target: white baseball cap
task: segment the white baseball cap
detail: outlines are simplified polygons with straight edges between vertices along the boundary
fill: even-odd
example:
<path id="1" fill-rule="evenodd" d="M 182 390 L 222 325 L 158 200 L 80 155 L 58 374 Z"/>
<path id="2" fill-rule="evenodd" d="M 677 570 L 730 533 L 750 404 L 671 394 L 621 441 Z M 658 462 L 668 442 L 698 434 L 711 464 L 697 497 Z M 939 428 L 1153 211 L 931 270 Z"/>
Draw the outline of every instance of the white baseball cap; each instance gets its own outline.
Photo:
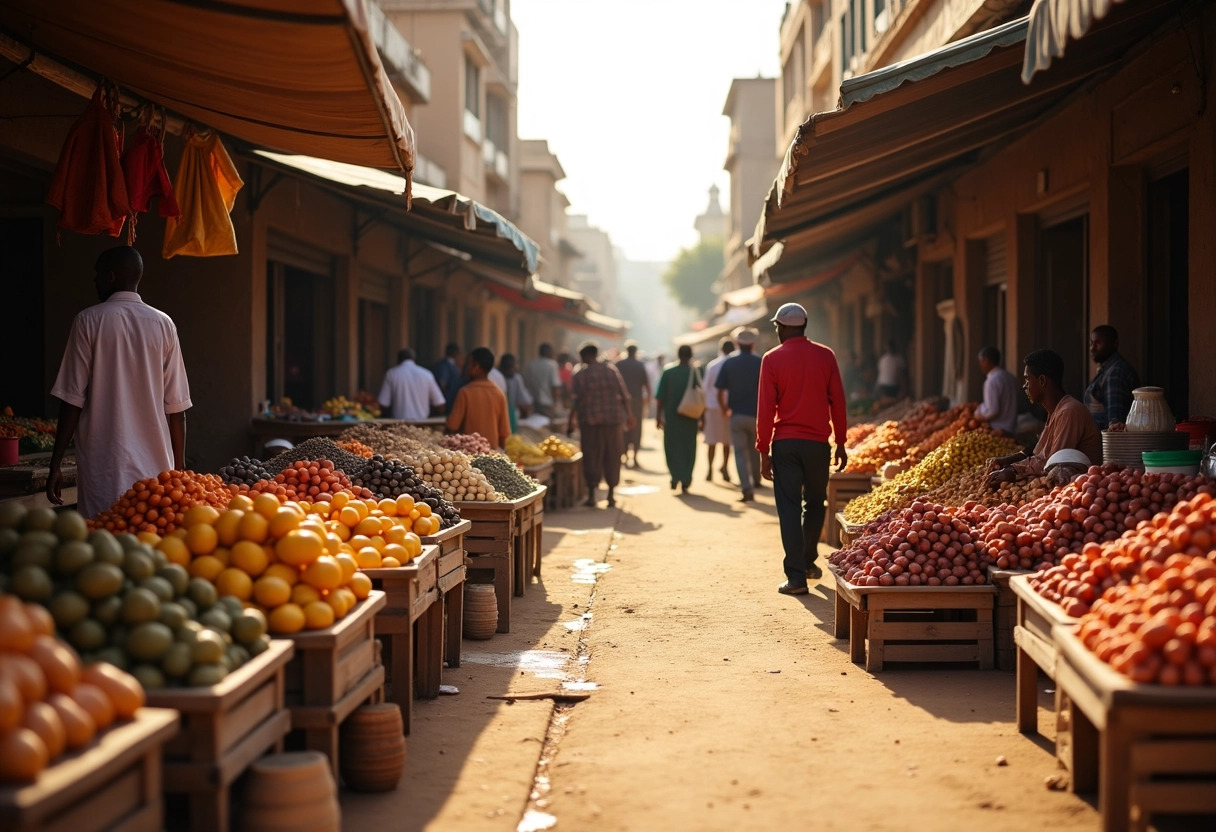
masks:
<path id="1" fill-rule="evenodd" d="M 769 321 L 788 326 L 801 326 L 807 324 L 807 314 L 805 309 L 800 304 L 791 302 L 782 305 Z"/>

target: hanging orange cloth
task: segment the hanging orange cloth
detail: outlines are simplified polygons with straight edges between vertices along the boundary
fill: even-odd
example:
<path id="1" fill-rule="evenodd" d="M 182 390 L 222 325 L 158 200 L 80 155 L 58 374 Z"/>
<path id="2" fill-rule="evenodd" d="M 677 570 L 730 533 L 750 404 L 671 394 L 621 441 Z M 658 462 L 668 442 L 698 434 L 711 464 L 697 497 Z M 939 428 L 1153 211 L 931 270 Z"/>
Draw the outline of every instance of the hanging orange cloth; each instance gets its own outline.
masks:
<path id="1" fill-rule="evenodd" d="M 216 133 L 204 138 L 190 131 L 181 159 L 174 187 L 181 212 L 180 218 L 167 218 L 162 255 L 167 259 L 179 254 L 202 257 L 234 254 L 238 251 L 234 228 L 229 215 L 237 194 L 244 183 Z"/>
<path id="2" fill-rule="evenodd" d="M 137 214 L 150 210 L 152 198 L 158 198 L 158 213 L 163 217 L 180 217 L 181 213 L 163 160 L 163 126 L 158 128 L 156 123 L 159 116 L 151 105 L 146 105 L 141 114 L 141 124 L 122 154 L 122 164 L 132 215 L 133 225 Z"/>
<path id="3" fill-rule="evenodd" d="M 58 228 L 85 234 L 107 234 L 117 238 L 130 211 L 128 195 L 120 161 L 121 141 L 115 126 L 118 116 L 118 92 L 112 83 L 102 81 L 85 111 L 69 131 L 53 175 L 46 202 L 60 210 Z"/>

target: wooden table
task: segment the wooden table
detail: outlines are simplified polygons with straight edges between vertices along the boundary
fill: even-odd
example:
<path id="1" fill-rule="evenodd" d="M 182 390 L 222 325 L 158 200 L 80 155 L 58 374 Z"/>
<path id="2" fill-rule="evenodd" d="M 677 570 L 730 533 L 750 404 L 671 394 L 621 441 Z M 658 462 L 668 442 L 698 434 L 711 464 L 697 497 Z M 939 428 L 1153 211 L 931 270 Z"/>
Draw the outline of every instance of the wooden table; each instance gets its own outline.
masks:
<path id="1" fill-rule="evenodd" d="M 438 571 L 439 547 L 427 544 L 419 556 L 400 567 L 361 570 L 371 578 L 374 588 L 385 592 L 386 604 L 375 616 L 375 633 L 388 647 L 389 700 L 400 706 L 405 735 L 410 733 L 414 695 L 431 700 L 439 695 L 443 657 L 443 610 L 438 587 Z"/>
<path id="2" fill-rule="evenodd" d="M 994 566 L 987 566 L 986 573 L 989 581 L 997 590 L 994 624 L 995 661 L 997 670 L 1012 672 L 1016 671 L 1016 645 L 1014 639 L 1014 631 L 1017 621 L 1017 598 L 1010 585 L 1012 578 L 1022 575 L 1030 574 L 1032 570 L 1022 570 L 1000 569 Z"/>
<path id="3" fill-rule="evenodd" d="M 861 587 L 850 584 L 832 567 L 836 583 L 834 637 L 850 639 L 850 658 L 856 663 L 864 662 L 867 672 L 881 672 L 885 662 L 976 662 L 981 670 L 993 667 L 993 643 L 992 624 L 994 587 L 990 585 Z M 975 620 L 955 620 L 964 616 Z"/>
<path id="4" fill-rule="evenodd" d="M 463 519 L 458 523 L 431 536 L 422 537 L 423 544 L 436 546 L 438 550 L 437 565 L 437 587 L 443 607 L 443 661 L 451 668 L 460 667 L 461 661 L 464 591 L 467 574 L 465 544 L 463 539 L 473 524 L 468 520 Z"/>
<path id="5" fill-rule="evenodd" d="M 302 632 L 284 637 L 294 644 L 295 652 L 286 669 L 286 702 L 291 712 L 292 728 L 303 732 L 305 748 L 327 754 L 336 782 L 338 774 L 339 726 L 354 710 L 368 701 L 377 702 L 382 700 L 385 672 L 379 660 L 374 628 L 376 614 L 387 605 L 384 591 L 372 590 L 370 594 L 342 619 L 327 629 Z"/>
<path id="6" fill-rule="evenodd" d="M 8 832 L 91 832 L 95 830 L 123 829 L 132 832 L 153 832 L 164 827 L 164 810 L 161 779 L 161 748 L 177 731 L 179 719 L 176 711 L 158 708 L 141 708 L 132 721 L 121 723 L 101 733 L 91 745 L 63 757 L 42 772 L 34 783 L 26 785 L 0 785 L 0 828 Z"/>
<path id="7" fill-rule="evenodd" d="M 397 425 L 401 424 L 432 428 L 442 431 L 445 420 L 438 417 L 431 419 L 408 421 L 390 419 L 358 420 L 347 420 L 333 419 L 322 421 L 279 419 L 256 417 L 251 420 L 250 432 L 253 438 L 254 454 L 260 458 L 266 441 L 275 438 L 286 439 L 296 444 L 309 438 L 318 437 L 335 438 L 348 429 L 357 425 L 366 424 L 378 426 Z"/>
<path id="8" fill-rule="evenodd" d="M 29 508 L 47 507 L 62 508 L 51 504 L 45 493 L 46 484 L 49 474 L 50 453 L 20 455 L 17 466 L 0 466 L 0 501 L 15 501 Z M 74 507 L 77 502 L 77 467 L 74 455 L 65 456 L 61 470 L 63 475 L 63 484 L 61 492 L 64 502 L 62 507 Z"/>
<path id="9" fill-rule="evenodd" d="M 1030 574 L 1013 575 L 1009 580 L 1009 588 L 1016 598 L 1017 606 L 1013 636 L 1016 647 L 1015 671 L 1016 687 L 1016 724 L 1019 732 L 1025 734 L 1038 733 L 1038 695 L 1037 678 L 1039 670 L 1055 681 L 1058 650 L 1052 631 L 1057 626 L 1075 627 L 1078 621 L 1066 615 L 1062 607 L 1048 600 L 1035 591 L 1030 584 Z M 1057 693 L 1057 719 L 1060 711 L 1060 700 Z"/>
<path id="10" fill-rule="evenodd" d="M 549 501 L 550 507 L 556 510 L 573 508 L 586 490 L 583 473 L 583 454 L 580 450 L 570 459 L 553 459 L 553 475 L 550 485 Z"/>
<path id="11" fill-rule="evenodd" d="M 189 797 L 188 827 L 199 832 L 230 829 L 230 785 L 255 761 L 270 750 L 281 752 L 284 738 L 291 728 L 291 716 L 285 707 L 285 669 L 295 650 L 291 641 L 272 638 L 269 648 L 213 686 L 172 688 L 148 691 L 148 705 L 177 710 L 181 715 L 181 728 L 164 749 L 164 792 Z"/>
<path id="12" fill-rule="evenodd" d="M 873 475 L 835 472 L 830 474 L 827 488 L 826 511 L 826 526 L 822 540 L 834 548 L 838 548 L 840 537 L 840 529 L 838 524 L 837 515 L 851 499 L 871 492 Z"/>
<path id="13" fill-rule="evenodd" d="M 523 472 L 542 485 L 548 485 L 554 473 L 554 461 L 550 459 L 543 463 L 532 465 L 523 466 Z"/>
<path id="14" fill-rule="evenodd" d="M 1055 627 L 1051 633 L 1059 649 L 1056 683 L 1073 705 L 1069 730 L 1073 738 L 1072 786 L 1075 791 L 1092 791 L 1096 785 L 1103 829 L 1107 832 L 1147 829 L 1153 814 L 1211 815 L 1207 828 L 1216 828 L 1216 690 L 1211 687 L 1174 687 L 1136 683 L 1113 670 L 1085 647 L 1071 627 Z"/>
<path id="15" fill-rule="evenodd" d="M 497 633 L 509 633 L 511 596 L 523 594 L 533 575 L 539 573 L 539 555 L 540 539 L 543 532 L 543 501 L 546 490 L 543 486 L 531 494 L 514 501 L 494 502 L 455 502 L 462 518 L 472 521 L 472 525 L 464 538 L 467 568 L 487 574 L 495 587 L 499 619 Z"/>

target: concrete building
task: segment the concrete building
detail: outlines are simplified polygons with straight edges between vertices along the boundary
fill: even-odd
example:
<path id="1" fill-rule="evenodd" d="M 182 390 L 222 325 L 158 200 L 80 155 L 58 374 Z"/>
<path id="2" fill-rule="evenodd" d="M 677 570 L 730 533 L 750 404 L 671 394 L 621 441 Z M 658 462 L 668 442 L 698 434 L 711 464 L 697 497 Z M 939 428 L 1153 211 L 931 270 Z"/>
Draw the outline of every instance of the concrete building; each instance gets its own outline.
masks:
<path id="1" fill-rule="evenodd" d="M 722 111 L 730 120 L 730 139 L 723 167 L 730 175 L 730 202 L 725 240 L 725 266 L 720 281 L 721 293 L 741 289 L 753 283 L 745 245 L 754 230 L 764 200 L 782 160 L 776 149 L 776 79 L 759 77 L 733 80 Z"/>
<path id="2" fill-rule="evenodd" d="M 605 314 L 620 316 L 617 289 L 617 264 L 615 251 L 609 233 L 590 225 L 586 215 L 568 215 L 568 235 L 571 242 L 583 255 L 572 264 L 571 288 L 588 296 Z"/>
<path id="3" fill-rule="evenodd" d="M 543 258 L 539 275 L 547 282 L 570 289 L 572 262 L 582 254 L 569 239 L 567 211 L 571 203 L 557 185 L 566 175 L 556 155 L 550 151 L 547 140 L 520 140 L 520 205 L 519 224 L 522 230 L 541 245 Z"/>
<path id="4" fill-rule="evenodd" d="M 694 226 L 702 242 L 711 239 L 725 241 L 729 226 L 729 216 L 723 212 L 720 201 L 720 189 L 714 184 L 709 190 L 709 196 L 707 206 L 704 212 L 696 217 L 694 221 Z"/>

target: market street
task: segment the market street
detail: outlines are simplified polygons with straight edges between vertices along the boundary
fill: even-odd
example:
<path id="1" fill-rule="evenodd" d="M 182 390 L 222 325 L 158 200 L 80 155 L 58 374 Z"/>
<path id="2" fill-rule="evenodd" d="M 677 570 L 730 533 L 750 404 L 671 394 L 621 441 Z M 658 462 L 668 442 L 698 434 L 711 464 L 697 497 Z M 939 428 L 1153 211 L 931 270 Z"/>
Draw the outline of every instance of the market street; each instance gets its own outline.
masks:
<path id="1" fill-rule="evenodd" d="M 1065 791 L 1048 791 L 1043 780 L 1059 773 L 1048 739 L 1021 737 L 1014 728 L 1014 676 L 1000 671 L 888 669 L 875 677 L 849 661 L 846 642 L 832 639 L 833 594 L 829 575 L 799 599 L 776 594 L 782 575 L 771 487 L 759 490 L 757 503 L 741 506 L 736 488 L 705 482 L 703 449 L 690 497 L 669 494 L 658 434 L 648 422 L 641 471 L 624 471 L 619 509 L 583 509 L 546 515 L 543 585 L 535 584 L 512 604 L 512 631 L 483 642 L 464 640 L 464 663 L 443 676 L 461 694 L 416 704 L 406 773 L 397 792 L 386 795 L 341 794 L 345 829 L 515 830 L 528 808 L 554 816 L 557 830 L 778 829 L 796 822 L 832 829 L 1093 829 L 1098 821 L 1093 807 Z M 559 707 L 552 763 L 536 769 L 554 708 L 552 701 L 499 702 L 486 696 L 558 691 L 562 678 L 595 683 L 589 701 Z M 1040 729 L 1053 738 L 1050 681 L 1040 677 Z M 539 801 L 528 801 L 536 782 Z"/>

